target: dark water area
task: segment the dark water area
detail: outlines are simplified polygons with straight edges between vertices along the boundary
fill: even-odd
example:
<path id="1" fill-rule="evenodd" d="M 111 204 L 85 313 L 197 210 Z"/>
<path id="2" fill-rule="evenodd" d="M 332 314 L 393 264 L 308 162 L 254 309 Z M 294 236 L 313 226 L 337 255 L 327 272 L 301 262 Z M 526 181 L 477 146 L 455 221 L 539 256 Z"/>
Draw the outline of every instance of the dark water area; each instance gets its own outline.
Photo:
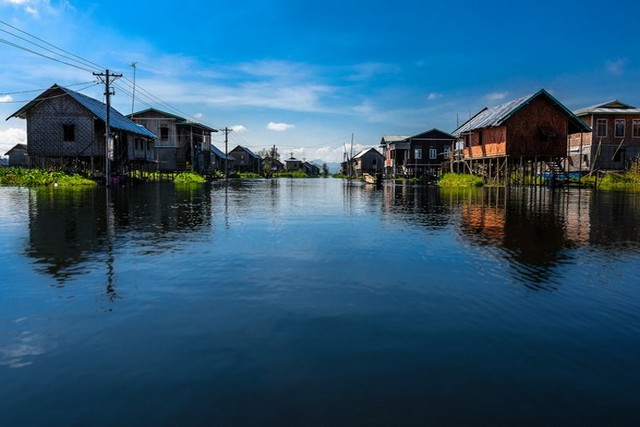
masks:
<path id="1" fill-rule="evenodd" d="M 379 189 L 332 179 L 279 179 L 183 186 L 152 184 L 111 189 L 32 189 L 0 187 L 0 426 L 280 426 L 499 425 L 538 426 L 559 425 L 640 426 L 640 195 L 583 190 L 513 189 L 446 190 L 429 187 L 388 184 Z"/>

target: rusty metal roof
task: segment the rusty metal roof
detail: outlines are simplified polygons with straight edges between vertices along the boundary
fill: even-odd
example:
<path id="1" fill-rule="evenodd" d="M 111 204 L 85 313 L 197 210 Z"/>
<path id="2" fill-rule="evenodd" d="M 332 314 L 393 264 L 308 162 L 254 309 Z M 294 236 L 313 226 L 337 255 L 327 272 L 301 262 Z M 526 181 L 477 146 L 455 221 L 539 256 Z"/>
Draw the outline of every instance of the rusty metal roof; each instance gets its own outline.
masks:
<path id="1" fill-rule="evenodd" d="M 522 108 L 539 96 L 543 96 L 547 98 L 565 112 L 571 122 L 580 130 L 586 132 L 590 131 L 590 128 L 572 112 L 568 109 L 545 90 L 541 90 L 533 94 L 516 99 L 492 108 L 485 108 L 481 110 L 453 132 L 453 135 L 458 136 L 466 132 L 489 127 L 500 126 Z"/>

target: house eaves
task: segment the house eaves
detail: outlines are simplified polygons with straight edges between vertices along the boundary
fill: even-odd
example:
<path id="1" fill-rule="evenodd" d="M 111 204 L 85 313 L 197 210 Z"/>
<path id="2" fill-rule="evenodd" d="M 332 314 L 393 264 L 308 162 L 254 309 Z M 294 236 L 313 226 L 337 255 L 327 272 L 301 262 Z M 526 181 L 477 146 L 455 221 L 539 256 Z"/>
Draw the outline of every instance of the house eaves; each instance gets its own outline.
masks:
<path id="1" fill-rule="evenodd" d="M 16 112 L 7 118 L 7 120 L 14 117 L 25 119 L 29 110 L 44 101 L 56 96 L 69 96 L 90 112 L 96 117 L 106 123 L 106 104 L 93 98 L 55 84 Z M 156 140 L 157 136 L 144 127 L 135 123 L 120 113 L 112 107 L 109 107 L 110 118 L 109 123 L 112 128 L 128 132 L 148 138 Z"/>

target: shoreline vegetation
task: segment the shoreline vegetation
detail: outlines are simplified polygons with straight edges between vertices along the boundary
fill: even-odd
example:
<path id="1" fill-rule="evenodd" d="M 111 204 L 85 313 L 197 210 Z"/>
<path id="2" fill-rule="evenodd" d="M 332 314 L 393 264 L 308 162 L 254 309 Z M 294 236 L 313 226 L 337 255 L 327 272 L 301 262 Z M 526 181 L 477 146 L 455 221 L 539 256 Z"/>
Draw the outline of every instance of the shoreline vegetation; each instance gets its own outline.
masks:
<path id="1" fill-rule="evenodd" d="M 67 173 L 59 171 L 50 171 L 34 168 L 9 167 L 11 168 L 0 168 L 0 185 L 29 187 L 50 186 L 75 187 L 86 187 L 98 185 L 98 181 L 87 178 L 75 173 Z M 608 172 L 597 175 L 585 176 L 580 179 L 579 183 L 584 186 L 607 191 L 627 191 L 640 192 L 640 161 L 625 172 Z M 446 173 L 436 182 L 440 188 L 477 188 L 485 186 L 481 177 L 467 174 Z M 140 178 L 145 182 L 151 182 L 165 180 L 168 176 L 175 184 L 198 184 L 206 182 L 207 178 L 199 174 L 188 171 L 174 174 L 167 174 L 150 173 Z M 310 178 L 307 174 L 301 171 L 285 171 L 275 173 L 270 177 L 277 178 Z M 255 179 L 264 178 L 264 176 L 254 173 L 233 173 L 228 176 L 233 179 Z M 396 179 L 397 182 L 427 183 L 432 181 L 419 180 L 420 179 Z M 341 173 L 337 173 L 330 176 L 337 179 L 347 179 L 348 177 Z M 224 179 L 223 174 L 216 174 L 213 179 Z M 575 184 L 579 181 L 572 178 L 571 183 Z M 544 179 L 539 183 L 544 186 Z"/>
<path id="2" fill-rule="evenodd" d="M 12 167 L 8 168 L 0 168 L 0 185 L 6 185 L 30 187 L 47 186 L 62 186 L 66 187 L 89 186 L 93 186 L 97 185 L 96 181 L 89 179 L 78 174 L 71 174 L 59 171 L 48 171 L 35 168 L 29 169 L 17 167 Z"/>

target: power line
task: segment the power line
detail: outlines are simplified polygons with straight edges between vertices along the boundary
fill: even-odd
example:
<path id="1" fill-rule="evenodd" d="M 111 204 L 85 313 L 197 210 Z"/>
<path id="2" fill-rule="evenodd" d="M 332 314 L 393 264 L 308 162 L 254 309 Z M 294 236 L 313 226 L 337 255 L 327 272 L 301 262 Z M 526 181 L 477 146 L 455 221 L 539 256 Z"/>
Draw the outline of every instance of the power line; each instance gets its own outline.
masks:
<path id="1" fill-rule="evenodd" d="M 5 39 L 0 38 L 0 42 L 4 43 L 8 45 L 25 51 L 45 58 L 64 64 L 87 72 L 93 72 L 94 70 L 86 68 L 64 61 L 55 58 L 35 51 L 27 48 L 23 46 L 18 45 Z"/>
<path id="2" fill-rule="evenodd" d="M 20 100 L 4 101 L 0 101 L 0 104 L 24 103 L 27 103 L 32 101 L 32 99 L 28 100 Z M 47 97 L 39 98 L 38 100 L 40 101 L 54 99 L 61 97 L 68 96 L 68 94 L 64 93 L 65 94 L 54 95 Z M 99 84 L 95 82 L 91 82 L 91 84 L 85 87 L 76 90 L 76 92 L 80 92 L 90 88 L 98 85 Z"/>
<path id="3" fill-rule="evenodd" d="M 63 55 L 40 45 L 8 31 L 4 30 L 0 30 L 17 38 L 21 39 L 50 52 L 63 57 L 73 60 L 82 64 L 91 66 L 101 70 L 106 68 L 102 66 L 84 58 L 61 48 L 52 44 L 41 38 L 9 24 L 6 21 L 0 20 L 0 24 L 1 23 L 10 28 L 21 33 L 26 35 L 47 45 L 67 55 Z M 73 58 L 79 59 L 79 61 Z"/>
<path id="4" fill-rule="evenodd" d="M 12 92 L 8 92 L 0 93 L 0 96 L 15 95 L 27 93 L 43 92 L 50 88 L 45 88 L 43 89 L 37 89 L 18 91 Z M 63 87 L 67 87 L 67 88 L 76 86 L 92 84 L 96 84 L 94 83 L 96 82 L 93 81 L 89 82 L 85 82 L 66 85 Z M 85 89 L 81 89 L 79 90 L 83 90 Z"/>

